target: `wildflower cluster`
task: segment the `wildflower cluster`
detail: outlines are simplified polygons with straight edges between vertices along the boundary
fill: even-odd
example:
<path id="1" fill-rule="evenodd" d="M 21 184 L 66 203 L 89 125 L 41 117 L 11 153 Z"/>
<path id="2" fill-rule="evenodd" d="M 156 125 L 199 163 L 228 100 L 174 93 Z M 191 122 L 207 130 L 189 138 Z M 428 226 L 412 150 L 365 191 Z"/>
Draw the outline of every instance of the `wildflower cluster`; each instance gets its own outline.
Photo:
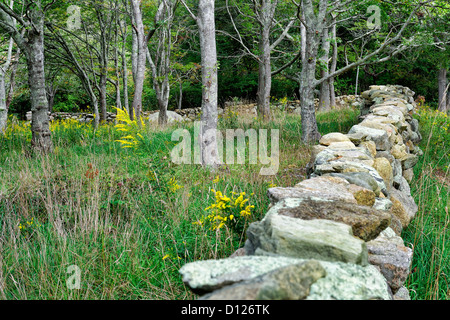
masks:
<path id="1" fill-rule="evenodd" d="M 29 221 L 27 221 L 19 223 L 19 229 L 22 233 L 26 235 L 30 234 L 37 228 L 41 227 L 42 225 L 39 223 L 35 222 L 34 217 Z"/>
<path id="2" fill-rule="evenodd" d="M 222 122 L 225 127 L 233 127 L 237 125 L 239 118 L 239 114 L 237 111 L 233 111 L 231 108 L 227 108 L 226 111 L 218 118 L 222 118 Z"/>
<path id="3" fill-rule="evenodd" d="M 170 191 L 174 193 L 178 190 L 184 187 L 180 185 L 179 185 L 175 178 L 171 178 L 168 183 L 168 188 Z"/>
<path id="4" fill-rule="evenodd" d="M 193 223 L 202 226 L 209 226 L 209 230 L 218 230 L 226 226 L 236 230 L 237 231 L 242 231 L 243 225 L 252 214 L 252 210 L 255 206 L 249 204 L 250 198 L 246 196 L 245 192 L 238 193 L 232 192 L 231 198 L 219 191 L 211 189 L 215 196 L 215 202 L 206 208 L 205 211 L 210 211 L 210 214 Z"/>
<path id="5" fill-rule="evenodd" d="M 50 125 L 50 131 L 53 133 L 57 131 L 63 131 L 78 130 L 82 129 L 86 127 L 85 124 L 82 123 L 76 119 L 66 119 L 62 120 L 52 121 Z"/>
<path id="6" fill-rule="evenodd" d="M 127 111 L 119 108 L 115 108 L 117 111 L 117 118 L 116 116 L 117 123 L 115 126 L 116 129 L 127 134 L 123 137 L 114 141 L 121 143 L 121 148 L 136 148 L 139 144 L 144 138 L 140 132 L 145 128 L 145 122 L 141 119 L 140 124 L 138 124 L 137 120 L 131 120 L 129 115 Z"/>
<path id="7" fill-rule="evenodd" d="M 9 124 L 4 133 L 4 138 L 9 139 L 16 137 L 26 137 L 28 141 L 29 139 L 31 142 L 31 124 L 30 122 L 20 121 L 15 117 L 11 117 L 9 123 Z"/>

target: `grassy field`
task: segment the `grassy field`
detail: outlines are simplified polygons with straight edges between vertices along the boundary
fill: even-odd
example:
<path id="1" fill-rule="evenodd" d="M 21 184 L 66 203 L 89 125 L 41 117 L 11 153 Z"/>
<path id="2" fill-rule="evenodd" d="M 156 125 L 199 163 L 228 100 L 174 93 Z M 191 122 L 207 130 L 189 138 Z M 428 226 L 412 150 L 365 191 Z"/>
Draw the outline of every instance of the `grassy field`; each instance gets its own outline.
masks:
<path id="1" fill-rule="evenodd" d="M 415 117 L 419 120 L 423 140 L 420 146 L 425 153 L 414 169 L 414 179 L 411 183 L 411 190 L 419 209 L 416 217 L 402 235 L 406 243 L 414 246 L 414 253 L 412 271 L 407 282 L 407 286 L 410 290 L 412 299 L 429 300 L 450 300 L 450 231 L 449 227 L 450 219 L 449 211 L 450 197 L 450 118 L 445 114 L 422 107 Z"/>
<path id="2" fill-rule="evenodd" d="M 52 124 L 54 153 L 45 157 L 35 154 L 29 149 L 31 134 L 26 124 L 12 120 L 6 136 L 0 136 L 0 299 L 190 299 L 197 298 L 182 283 L 178 270 L 183 264 L 196 260 L 227 257 L 243 245 L 247 224 L 262 218 L 268 207 L 267 189 L 271 186 L 292 186 L 305 178 L 305 166 L 309 160 L 310 147 L 300 143 L 301 129 L 298 116 L 277 113 L 271 123 L 263 124 L 255 120 L 245 121 L 235 114 L 229 114 L 220 119 L 220 129 L 247 128 L 280 129 L 280 167 L 276 176 L 262 176 L 258 174 L 262 165 L 227 165 L 212 173 L 196 165 L 177 165 L 171 162 L 170 153 L 176 143 L 170 140 L 175 127 L 169 127 L 162 131 L 148 125 L 143 129 L 132 125 L 124 128 L 107 125 L 95 131 L 89 126 L 70 121 Z M 448 168 L 448 134 L 440 145 L 437 134 L 430 139 L 423 161 L 417 167 L 413 191 L 420 208 L 417 218 L 405 232 L 406 241 L 414 244 L 416 251 L 414 266 L 416 270 L 407 281 L 415 299 L 446 299 L 448 267 L 446 217 L 448 190 L 439 180 Z M 318 114 L 319 129 L 322 134 L 335 131 L 346 132 L 357 122 L 358 109 Z M 80 289 L 73 289 L 71 266 L 75 266 L 81 280 Z M 220 211 L 220 203 L 226 201 L 237 205 Z M 421 115 L 421 122 L 426 135 L 428 119 Z M 183 127 L 193 133 L 193 126 L 186 123 Z M 443 130 L 442 126 L 434 125 L 432 130 Z"/>

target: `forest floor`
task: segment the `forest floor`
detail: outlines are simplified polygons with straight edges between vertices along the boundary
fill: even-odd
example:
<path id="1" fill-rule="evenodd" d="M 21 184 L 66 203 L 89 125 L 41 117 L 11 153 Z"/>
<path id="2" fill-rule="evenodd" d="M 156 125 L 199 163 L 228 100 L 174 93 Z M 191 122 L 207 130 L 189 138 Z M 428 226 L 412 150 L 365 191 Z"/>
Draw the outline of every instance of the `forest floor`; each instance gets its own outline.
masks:
<path id="1" fill-rule="evenodd" d="M 267 189 L 273 186 L 292 186 L 306 178 L 305 167 L 309 160 L 311 147 L 300 142 L 301 128 L 299 116 L 277 112 L 269 123 L 245 119 L 236 114 L 224 115 L 219 122 L 219 129 L 270 129 L 280 129 L 280 159 L 277 174 L 273 176 L 259 175 L 262 164 L 229 165 L 220 167 L 217 172 L 210 172 L 197 165 L 182 165 L 171 162 L 171 152 L 178 142 L 171 141 L 176 126 L 161 129 L 150 127 L 105 125 L 96 130 L 85 124 L 69 121 L 51 124 L 55 151 L 47 156 L 36 155 L 29 148 L 31 136 L 28 124 L 12 120 L 5 136 L 0 137 L 0 299 L 193 299 L 197 297 L 182 283 L 178 270 L 185 263 L 202 259 L 226 258 L 243 245 L 247 224 L 261 219 L 268 209 Z M 405 242 L 413 244 L 416 249 L 413 264 L 414 271 L 407 282 L 414 299 L 448 299 L 449 253 L 448 220 L 448 186 L 435 179 L 437 172 L 442 179 L 448 179 L 449 137 L 441 132 L 447 123 L 432 125 L 432 111 L 426 110 L 418 115 L 425 139 L 422 144 L 425 155 L 415 169 L 416 177 L 412 184 L 412 192 L 419 206 L 418 218 L 404 231 Z M 317 114 L 320 133 L 346 132 L 357 122 L 358 110 L 350 109 Z M 212 214 L 222 201 L 234 202 L 225 218 Z M 180 126 L 193 134 L 193 124 L 186 123 Z"/>

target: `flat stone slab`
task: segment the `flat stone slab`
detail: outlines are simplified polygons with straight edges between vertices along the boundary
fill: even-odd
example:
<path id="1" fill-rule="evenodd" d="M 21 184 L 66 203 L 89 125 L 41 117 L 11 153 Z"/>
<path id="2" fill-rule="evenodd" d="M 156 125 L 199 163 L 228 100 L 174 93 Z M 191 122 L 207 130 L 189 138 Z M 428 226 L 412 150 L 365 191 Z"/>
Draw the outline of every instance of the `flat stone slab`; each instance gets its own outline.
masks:
<path id="1" fill-rule="evenodd" d="M 276 255 L 308 259 L 314 259 L 328 261 L 339 261 L 363 265 L 367 265 L 367 250 L 366 243 L 362 240 L 353 235 L 352 227 L 346 224 L 324 219 L 304 220 L 283 215 L 277 213 L 281 206 L 279 202 L 278 204 L 271 208 L 263 220 L 250 224 L 247 233 L 248 239 L 245 245 L 246 252 L 250 255 L 254 254 L 259 255 Z"/>
<path id="2" fill-rule="evenodd" d="M 352 193 L 348 189 L 349 183 L 344 179 L 336 177 L 315 177 L 303 181 L 292 187 L 283 188 L 281 187 L 277 187 L 268 189 L 268 196 L 272 203 L 275 203 L 286 198 L 303 198 L 305 199 L 313 197 L 321 198 L 329 200 L 339 200 L 356 204 L 357 201 Z"/>
<path id="3" fill-rule="evenodd" d="M 313 260 L 290 265 L 275 270 L 271 272 L 247 281 L 242 282 L 229 286 L 223 288 L 201 297 L 199 300 L 304 300 L 309 294 L 311 285 L 319 279 L 325 276 L 326 272 L 322 265 L 317 261 Z"/>
<path id="4" fill-rule="evenodd" d="M 349 225 L 352 229 L 352 234 L 357 237 L 365 241 L 369 241 L 378 237 L 379 234 L 390 225 L 391 219 L 391 214 L 385 211 L 376 210 L 370 207 L 358 205 L 337 201 L 323 201 L 319 199 L 308 200 L 298 199 L 286 199 L 277 205 L 273 210 L 279 215 L 305 220 L 324 219 L 343 223 Z"/>
<path id="5" fill-rule="evenodd" d="M 179 270 L 184 282 L 195 292 L 209 292 L 223 288 L 234 288 L 233 284 L 245 283 L 247 280 L 251 285 L 251 280 L 269 273 L 275 273 L 279 270 L 288 266 L 301 264 L 311 260 L 283 257 L 259 256 L 245 256 L 228 259 L 199 261 L 186 264 Z M 316 300 L 334 299 L 341 300 L 391 299 L 386 281 L 375 266 L 369 265 L 364 267 L 359 265 L 315 260 L 325 269 L 325 276 L 320 278 L 311 285 L 307 299 Z M 216 299 L 213 297 L 207 296 L 203 298 Z M 222 299 L 223 296 L 216 296 L 217 299 Z M 227 300 L 231 296 L 226 296 Z"/>

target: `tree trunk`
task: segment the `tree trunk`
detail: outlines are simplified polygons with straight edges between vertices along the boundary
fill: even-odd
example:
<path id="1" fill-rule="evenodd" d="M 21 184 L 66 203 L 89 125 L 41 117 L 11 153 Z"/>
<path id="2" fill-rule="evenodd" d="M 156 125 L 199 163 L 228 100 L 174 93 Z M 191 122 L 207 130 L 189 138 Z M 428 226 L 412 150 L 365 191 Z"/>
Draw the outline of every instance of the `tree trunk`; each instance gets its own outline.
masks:
<path id="1" fill-rule="evenodd" d="M 330 73 L 333 74 L 336 70 L 337 66 L 338 52 L 338 48 L 336 36 L 336 19 L 337 18 L 333 17 L 333 21 L 332 34 L 333 54 L 330 70 Z M 333 77 L 329 79 L 330 101 L 330 107 L 334 109 L 335 107 L 336 109 L 336 101 L 335 88 L 334 84 L 335 78 Z"/>
<path id="2" fill-rule="evenodd" d="M 217 131 L 218 113 L 217 108 L 218 96 L 218 79 L 217 74 L 218 70 L 217 59 L 215 31 L 215 23 L 214 0 L 199 0 L 197 22 L 199 30 L 201 54 L 202 76 L 202 106 L 201 125 L 199 139 L 201 154 L 201 164 L 211 169 L 215 170 L 220 163 L 219 158 L 217 139 L 216 135 Z"/>
<path id="3" fill-rule="evenodd" d="M 301 112 L 302 134 L 302 141 L 308 143 L 313 143 L 319 140 L 321 136 L 318 130 L 316 118 L 316 115 L 314 99 L 315 80 L 316 58 L 310 57 L 307 61 L 302 67 L 301 78 L 300 92 Z"/>
<path id="4" fill-rule="evenodd" d="M 6 99 L 5 78 L 5 73 L 0 67 L 0 134 L 1 134 L 6 130 L 8 113 L 8 109 L 6 105 Z"/>
<path id="5" fill-rule="evenodd" d="M 318 130 L 316 116 L 314 100 L 314 90 L 318 83 L 315 77 L 317 58 L 318 51 L 322 34 L 326 21 L 325 17 L 328 2 L 324 0 L 320 0 L 317 14 L 312 0 L 303 0 L 301 4 L 303 9 L 305 26 L 306 31 L 305 36 L 305 58 L 302 62 L 302 69 L 300 75 L 300 91 L 301 111 L 302 133 L 302 141 L 306 143 L 314 143 L 318 141 L 321 136 Z"/>
<path id="6" fill-rule="evenodd" d="M 5 81 L 6 73 L 9 68 L 11 64 L 12 58 L 12 51 L 14 43 L 12 37 L 10 40 L 6 62 L 0 69 L 0 133 L 2 133 L 6 130 L 8 114 L 8 109 L 6 91 L 6 86 Z"/>
<path id="7" fill-rule="evenodd" d="M 141 0 L 131 0 L 133 14 L 135 25 L 135 29 L 136 33 L 138 50 L 135 73 L 135 90 L 132 108 L 134 110 L 136 119 L 139 124 L 141 119 L 142 101 L 142 97 L 145 75 L 146 59 L 146 55 L 147 45 L 144 27 L 142 19 L 142 13 L 140 7 Z"/>
<path id="8" fill-rule="evenodd" d="M 438 101 L 439 105 L 438 110 L 442 112 L 446 112 L 447 110 L 447 98 L 448 92 L 446 92 L 447 82 L 447 69 L 442 67 L 439 71 L 438 82 L 439 92 L 438 97 Z"/>
<path id="9" fill-rule="evenodd" d="M 258 71 L 259 77 L 258 82 L 257 101 L 258 111 L 258 115 L 261 119 L 268 120 L 270 119 L 270 96 L 272 80 L 271 77 L 271 64 L 270 33 L 270 29 L 268 25 L 261 26 L 261 38 L 259 44 L 259 48 L 261 53 L 259 57 L 260 61 L 258 62 L 259 66 Z"/>
<path id="10" fill-rule="evenodd" d="M 180 110 L 182 110 L 183 93 L 183 83 L 180 79 L 179 87 L 179 91 L 178 108 Z"/>
<path id="11" fill-rule="evenodd" d="M 106 123 L 107 115 L 107 78 L 106 69 L 102 68 L 100 72 L 101 72 L 99 88 L 100 111 L 101 116 L 100 123 Z"/>
<path id="12" fill-rule="evenodd" d="M 125 109 L 130 115 L 131 117 L 131 114 L 129 106 L 128 85 L 128 69 L 126 57 L 126 52 L 125 48 L 126 44 L 126 36 L 124 33 L 123 39 L 123 43 L 121 55 L 122 55 L 122 59 L 123 77 L 123 87 L 124 103 L 123 105 Z"/>
<path id="13" fill-rule="evenodd" d="M 329 64 L 328 62 L 329 58 L 330 45 L 329 36 L 329 32 L 328 28 L 324 28 L 322 36 L 322 48 L 325 54 L 320 58 L 321 76 L 322 78 L 327 77 L 329 73 L 329 68 L 328 70 Z M 319 102 L 319 111 L 328 111 L 331 109 L 330 104 L 331 103 L 330 98 L 330 88 L 329 83 L 330 82 L 326 81 L 321 84 Z"/>
<path id="14" fill-rule="evenodd" d="M 43 17 L 39 17 L 39 21 L 35 21 L 35 27 L 39 30 L 31 29 L 28 32 L 28 40 L 26 50 L 25 52 L 27 60 L 28 73 L 31 101 L 32 121 L 31 125 L 32 135 L 32 147 L 45 153 L 51 152 L 53 148 L 51 137 L 51 132 L 49 128 L 48 102 L 46 94 L 44 63 L 44 46 Z"/>

